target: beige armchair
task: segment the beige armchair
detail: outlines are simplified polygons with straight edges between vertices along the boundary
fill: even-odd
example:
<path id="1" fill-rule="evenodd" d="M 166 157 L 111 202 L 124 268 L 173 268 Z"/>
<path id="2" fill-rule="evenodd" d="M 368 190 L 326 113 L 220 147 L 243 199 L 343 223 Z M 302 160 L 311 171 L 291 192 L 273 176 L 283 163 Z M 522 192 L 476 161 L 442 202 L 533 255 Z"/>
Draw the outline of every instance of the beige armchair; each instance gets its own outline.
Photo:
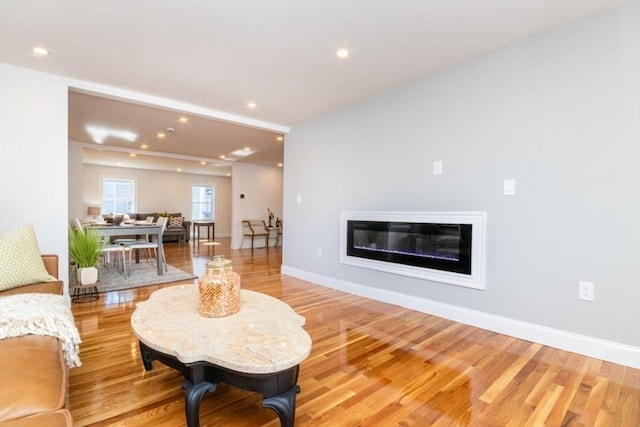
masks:
<path id="1" fill-rule="evenodd" d="M 262 220 L 242 220 L 243 228 L 243 236 L 240 248 L 242 248 L 244 244 L 245 238 L 251 237 L 251 248 L 254 249 L 254 242 L 256 237 L 264 236 L 265 240 L 265 248 L 268 248 L 269 231 L 264 221 Z"/>

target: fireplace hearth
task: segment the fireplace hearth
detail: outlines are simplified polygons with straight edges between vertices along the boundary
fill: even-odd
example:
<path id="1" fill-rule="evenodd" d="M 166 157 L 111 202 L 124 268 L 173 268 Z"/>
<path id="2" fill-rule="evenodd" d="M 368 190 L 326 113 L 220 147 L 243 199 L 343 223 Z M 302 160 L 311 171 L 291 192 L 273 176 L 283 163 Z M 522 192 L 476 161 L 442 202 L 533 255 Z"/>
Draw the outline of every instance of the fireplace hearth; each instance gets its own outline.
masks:
<path id="1" fill-rule="evenodd" d="M 484 289 L 484 254 L 485 212 L 356 212 L 352 211 L 341 213 L 341 246 L 340 261 L 345 264 L 446 283 L 480 289 Z"/>

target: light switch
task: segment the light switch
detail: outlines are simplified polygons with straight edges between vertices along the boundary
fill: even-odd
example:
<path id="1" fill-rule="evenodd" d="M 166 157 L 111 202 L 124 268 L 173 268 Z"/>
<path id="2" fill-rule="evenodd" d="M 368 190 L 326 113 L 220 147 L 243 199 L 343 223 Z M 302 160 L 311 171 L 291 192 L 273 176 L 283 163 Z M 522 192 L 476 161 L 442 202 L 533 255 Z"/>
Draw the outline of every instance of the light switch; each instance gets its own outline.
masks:
<path id="1" fill-rule="evenodd" d="M 296 197 L 296 203 L 298 204 L 302 204 L 302 195 L 300 194 L 299 193 Z"/>
<path id="2" fill-rule="evenodd" d="M 505 179 L 503 185 L 503 194 L 506 195 L 515 195 L 516 193 L 516 180 L 514 179 Z"/>
<path id="3" fill-rule="evenodd" d="M 435 175 L 439 175 L 443 173 L 443 162 L 441 161 L 434 161 L 433 164 L 433 174 Z"/>

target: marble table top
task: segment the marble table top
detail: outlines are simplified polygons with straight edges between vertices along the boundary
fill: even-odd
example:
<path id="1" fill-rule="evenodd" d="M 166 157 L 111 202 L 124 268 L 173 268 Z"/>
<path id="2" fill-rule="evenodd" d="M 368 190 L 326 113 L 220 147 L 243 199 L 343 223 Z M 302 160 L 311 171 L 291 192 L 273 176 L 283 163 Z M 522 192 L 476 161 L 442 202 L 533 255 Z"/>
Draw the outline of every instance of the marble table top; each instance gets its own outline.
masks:
<path id="1" fill-rule="evenodd" d="M 152 349 L 175 357 L 183 363 L 206 362 L 243 373 L 273 373 L 296 366 L 308 356 L 311 350 L 311 338 L 302 327 L 306 320 L 284 302 L 264 294 L 248 290 L 241 290 L 241 307 L 239 312 L 230 316 L 215 318 L 202 317 L 198 312 L 198 291 L 197 284 L 171 286 L 155 291 L 147 301 L 138 303 L 131 319 L 133 331 L 139 340 Z"/>

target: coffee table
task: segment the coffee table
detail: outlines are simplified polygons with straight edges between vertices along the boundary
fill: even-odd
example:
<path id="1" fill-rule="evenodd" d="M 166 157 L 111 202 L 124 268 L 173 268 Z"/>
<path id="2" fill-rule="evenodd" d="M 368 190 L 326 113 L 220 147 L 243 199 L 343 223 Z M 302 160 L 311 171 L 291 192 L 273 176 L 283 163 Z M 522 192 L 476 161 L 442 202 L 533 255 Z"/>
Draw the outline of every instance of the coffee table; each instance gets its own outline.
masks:
<path id="1" fill-rule="evenodd" d="M 262 406 L 273 409 L 278 415 L 282 426 L 290 427 L 294 425 L 296 396 L 300 389 L 297 383 L 300 363 L 309 355 L 311 348 L 311 338 L 302 327 L 306 320 L 282 301 L 264 294 L 247 290 L 241 290 L 241 307 L 239 312 L 231 316 L 216 318 L 201 317 L 198 312 L 198 285 L 178 285 L 155 291 L 147 301 L 138 304 L 131 318 L 132 329 L 139 341 L 142 360 L 146 370 L 152 370 L 152 360 L 157 360 L 181 372 L 185 379 L 182 386 L 185 391 L 185 409 L 188 427 L 198 427 L 200 402 L 205 393 L 215 391 L 219 381 L 247 390 L 263 394 Z"/>

